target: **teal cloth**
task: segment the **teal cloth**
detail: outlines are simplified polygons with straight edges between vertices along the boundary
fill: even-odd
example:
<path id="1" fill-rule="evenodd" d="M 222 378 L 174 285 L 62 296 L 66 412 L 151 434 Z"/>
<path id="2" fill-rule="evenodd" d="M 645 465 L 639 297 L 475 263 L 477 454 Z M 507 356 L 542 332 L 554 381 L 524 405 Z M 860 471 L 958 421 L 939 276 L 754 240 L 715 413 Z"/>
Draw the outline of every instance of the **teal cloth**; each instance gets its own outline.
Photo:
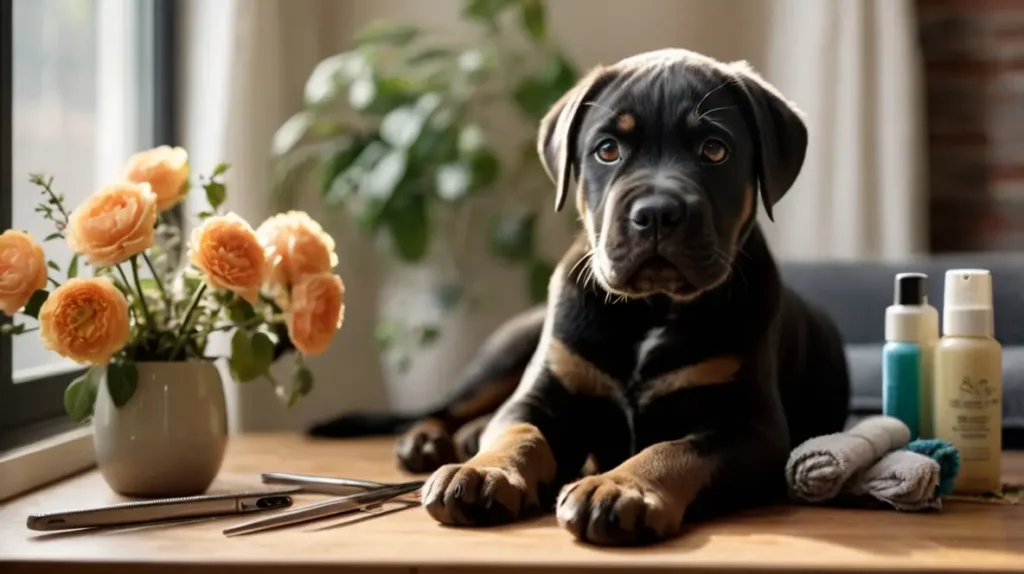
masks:
<path id="1" fill-rule="evenodd" d="M 919 439 L 911 442 L 904 448 L 908 450 L 930 457 L 938 463 L 940 468 L 939 482 L 936 491 L 936 496 L 944 496 L 952 493 L 957 475 L 960 469 L 960 454 L 957 448 L 949 442 L 937 439 Z"/>

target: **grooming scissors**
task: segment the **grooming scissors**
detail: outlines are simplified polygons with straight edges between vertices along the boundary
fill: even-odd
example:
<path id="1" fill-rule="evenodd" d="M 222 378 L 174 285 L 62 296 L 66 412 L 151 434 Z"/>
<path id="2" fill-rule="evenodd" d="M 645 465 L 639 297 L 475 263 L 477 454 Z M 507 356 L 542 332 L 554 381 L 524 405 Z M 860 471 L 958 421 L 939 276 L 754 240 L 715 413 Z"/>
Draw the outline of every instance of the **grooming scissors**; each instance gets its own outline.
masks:
<path id="1" fill-rule="evenodd" d="M 264 482 L 275 484 L 287 484 L 301 487 L 305 491 L 332 494 L 349 493 L 341 497 L 279 513 L 264 519 L 255 520 L 227 528 L 222 533 L 227 536 L 243 535 L 280 527 L 307 522 L 375 507 L 403 495 L 414 492 L 422 488 L 424 481 L 420 480 L 396 484 L 385 484 L 354 479 L 322 477 L 281 473 L 266 473 L 260 476 Z"/>

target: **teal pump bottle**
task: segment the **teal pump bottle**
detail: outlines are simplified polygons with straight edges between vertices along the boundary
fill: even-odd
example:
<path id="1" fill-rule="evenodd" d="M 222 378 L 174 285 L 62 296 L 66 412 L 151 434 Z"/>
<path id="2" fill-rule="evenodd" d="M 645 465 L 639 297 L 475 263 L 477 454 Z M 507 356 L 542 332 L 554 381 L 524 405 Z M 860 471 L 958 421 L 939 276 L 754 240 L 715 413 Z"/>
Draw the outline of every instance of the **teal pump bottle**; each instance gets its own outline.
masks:
<path id="1" fill-rule="evenodd" d="M 933 377 L 933 350 L 939 335 L 939 319 L 937 309 L 928 303 L 928 277 L 921 273 L 901 273 L 896 275 L 894 290 L 894 303 L 885 310 L 885 344 L 883 348 L 882 375 L 883 414 L 899 419 L 910 428 L 911 439 L 932 437 L 935 431 L 931 413 Z"/>

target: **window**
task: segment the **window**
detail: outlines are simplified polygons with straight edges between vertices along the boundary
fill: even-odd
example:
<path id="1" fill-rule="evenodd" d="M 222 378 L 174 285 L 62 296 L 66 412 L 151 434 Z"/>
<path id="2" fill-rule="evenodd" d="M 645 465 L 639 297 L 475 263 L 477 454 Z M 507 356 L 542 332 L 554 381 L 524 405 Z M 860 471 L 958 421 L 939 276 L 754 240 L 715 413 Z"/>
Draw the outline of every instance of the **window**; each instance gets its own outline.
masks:
<path id="1" fill-rule="evenodd" d="M 53 230 L 34 210 L 41 196 L 28 179 L 30 173 L 43 172 L 53 177 L 56 192 L 65 194 L 69 209 L 115 175 L 130 153 L 153 145 L 174 144 L 174 0 L 12 0 L 0 2 L 0 104 L 4 109 L 0 126 L 0 218 L 2 228 L 26 229 L 39 241 Z M 67 427 L 62 401 L 65 386 L 83 369 L 46 350 L 33 333 L 0 338 L 0 449 L 23 444 Z M 59 240 L 46 243 L 47 257 L 65 269 L 72 255 Z"/>

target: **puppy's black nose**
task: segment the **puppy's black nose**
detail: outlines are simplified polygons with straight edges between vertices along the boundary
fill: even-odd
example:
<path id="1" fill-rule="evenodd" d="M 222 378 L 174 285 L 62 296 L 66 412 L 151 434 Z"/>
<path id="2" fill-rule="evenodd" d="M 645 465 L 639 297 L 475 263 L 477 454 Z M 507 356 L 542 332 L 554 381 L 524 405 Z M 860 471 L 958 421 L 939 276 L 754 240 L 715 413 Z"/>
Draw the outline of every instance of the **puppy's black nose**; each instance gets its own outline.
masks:
<path id="1" fill-rule="evenodd" d="M 635 200 L 630 211 L 630 221 L 634 228 L 640 231 L 654 231 L 659 236 L 665 236 L 681 222 L 685 214 L 683 204 L 669 195 L 663 194 L 651 194 Z"/>

